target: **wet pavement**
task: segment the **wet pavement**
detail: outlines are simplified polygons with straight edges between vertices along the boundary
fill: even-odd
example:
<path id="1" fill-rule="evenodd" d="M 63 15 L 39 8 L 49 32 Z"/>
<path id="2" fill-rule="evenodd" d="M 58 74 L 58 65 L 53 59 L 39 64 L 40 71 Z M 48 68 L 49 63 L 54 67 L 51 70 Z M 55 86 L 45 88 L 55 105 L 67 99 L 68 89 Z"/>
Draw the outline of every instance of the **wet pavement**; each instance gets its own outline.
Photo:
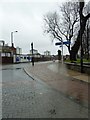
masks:
<path id="1" fill-rule="evenodd" d="M 2 75 L 2 117 L 5 118 L 88 118 L 88 107 L 80 104 L 67 96 L 61 91 L 52 86 L 53 85 L 48 84 L 48 79 L 44 79 L 50 77 L 51 83 L 56 83 L 52 80 L 54 80 L 54 77 L 57 83 L 57 77 L 56 79 L 54 75 L 58 75 L 58 73 L 53 72 L 53 76 L 51 76 L 50 71 L 47 66 L 52 64 L 48 63 L 42 63 L 44 64 L 39 64 L 35 67 L 29 66 L 29 64 L 23 65 L 17 65 L 5 66 L 1 72 L 0 70 L 0 72 Z M 30 73 L 29 76 L 24 72 L 23 66 L 24 67 L 34 72 L 37 71 L 36 73 L 38 73 L 39 71 L 38 77 L 34 74 L 32 74 Z M 68 85 L 68 80 L 65 79 L 64 84 L 66 84 Z M 40 75 L 44 76 L 43 77 L 43 79 L 39 79 Z M 39 66 L 41 66 L 42 67 L 41 72 Z M 60 80 L 64 80 L 63 79 L 59 77 Z M 47 76 L 47 72 L 48 74 L 50 76 Z M 60 87 L 59 85 L 57 88 L 59 87 L 60 89 Z M 63 86 L 61 87 L 61 88 L 65 87 Z M 32 76 L 30 77 L 29 77 L 30 75 Z M 34 79 L 31 78 L 34 77 Z M 66 90 L 68 89 L 66 88 L 65 88 Z"/>
<path id="2" fill-rule="evenodd" d="M 54 62 L 50 62 L 48 63 L 40 63 L 42 64 L 35 63 L 37 64 L 33 67 L 29 67 L 29 65 L 26 69 L 25 67 L 26 72 L 31 75 L 31 76 L 35 78 L 35 77 L 40 79 L 46 83 L 50 86 L 57 90 L 61 92 L 72 99 L 84 106 L 88 107 L 89 102 L 88 99 L 88 92 L 90 88 L 90 84 L 88 82 L 88 78 L 89 76 L 85 74 L 83 74 L 83 77 L 81 73 L 75 71 L 69 70 L 65 67 L 67 66 L 61 64 L 61 63 L 56 62 L 52 63 Z M 77 80 L 77 75 L 80 78 L 78 79 Z M 85 78 L 84 80 L 82 79 Z"/>
<path id="3" fill-rule="evenodd" d="M 1 70 L 0 73 L 0 120 L 1 120 L 2 116 L 2 108 L 1 110 L 2 106 L 2 72 Z M 0 64 L 0 71 L 2 68 L 2 66 Z"/>

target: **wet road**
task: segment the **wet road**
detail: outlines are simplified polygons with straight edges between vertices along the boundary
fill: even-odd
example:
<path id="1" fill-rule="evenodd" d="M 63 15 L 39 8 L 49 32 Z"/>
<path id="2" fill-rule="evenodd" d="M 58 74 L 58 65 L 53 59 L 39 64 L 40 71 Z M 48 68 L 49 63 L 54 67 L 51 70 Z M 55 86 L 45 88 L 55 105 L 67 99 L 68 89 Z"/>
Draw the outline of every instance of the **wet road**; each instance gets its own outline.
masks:
<path id="1" fill-rule="evenodd" d="M 80 105 L 69 99 L 62 94 L 58 91 L 49 86 L 45 83 L 38 79 L 32 80 L 29 76 L 24 73 L 23 67 L 25 67 L 29 65 L 27 64 L 19 64 L 17 65 L 12 65 L 4 66 L 2 71 L 1 70 L 0 73 L 2 72 L 2 116 L 4 118 L 88 118 L 88 109 Z"/>

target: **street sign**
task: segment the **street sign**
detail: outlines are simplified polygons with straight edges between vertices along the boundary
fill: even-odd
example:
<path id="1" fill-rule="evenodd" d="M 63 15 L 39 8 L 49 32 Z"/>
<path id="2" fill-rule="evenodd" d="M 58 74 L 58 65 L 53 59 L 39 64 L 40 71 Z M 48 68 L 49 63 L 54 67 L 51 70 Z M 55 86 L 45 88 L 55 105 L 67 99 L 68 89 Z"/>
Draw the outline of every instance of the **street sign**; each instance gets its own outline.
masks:
<path id="1" fill-rule="evenodd" d="M 72 42 L 68 41 L 63 41 L 65 42 L 62 41 L 60 42 L 55 43 L 55 45 L 60 45 L 61 48 L 62 46 L 62 65 L 63 63 L 63 45 L 70 44 Z"/>
<path id="2" fill-rule="evenodd" d="M 64 45 L 69 44 L 72 42 L 68 41 L 64 41 L 63 44 L 66 44 Z M 56 45 L 62 45 L 62 42 L 58 42 L 56 43 L 54 44 Z"/>
<path id="3" fill-rule="evenodd" d="M 55 45 L 61 45 L 61 42 L 57 42 L 59 43 L 55 43 Z"/>

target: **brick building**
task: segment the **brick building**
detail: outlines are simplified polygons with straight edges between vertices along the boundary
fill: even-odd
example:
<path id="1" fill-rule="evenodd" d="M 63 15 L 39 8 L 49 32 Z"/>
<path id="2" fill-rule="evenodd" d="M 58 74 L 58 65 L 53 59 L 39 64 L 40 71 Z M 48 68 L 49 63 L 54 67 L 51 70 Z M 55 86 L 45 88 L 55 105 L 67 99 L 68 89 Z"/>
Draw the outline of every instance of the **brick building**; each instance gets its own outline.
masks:
<path id="1" fill-rule="evenodd" d="M 13 63 L 13 55 L 17 54 L 16 53 L 16 48 L 15 47 L 7 46 L 9 45 L 5 44 L 5 41 L 0 41 L 0 63 L 3 64 L 3 63 L 8 64 L 9 63 Z"/>

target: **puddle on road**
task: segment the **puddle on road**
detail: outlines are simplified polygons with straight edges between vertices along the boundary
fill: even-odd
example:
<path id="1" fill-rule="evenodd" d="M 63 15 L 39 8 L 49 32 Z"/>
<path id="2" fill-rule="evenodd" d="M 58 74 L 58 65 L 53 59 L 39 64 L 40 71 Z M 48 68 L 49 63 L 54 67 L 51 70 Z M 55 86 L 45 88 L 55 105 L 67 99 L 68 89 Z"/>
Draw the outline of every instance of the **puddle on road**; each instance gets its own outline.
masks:
<path id="1" fill-rule="evenodd" d="M 1 70 L 19 70 L 23 68 L 21 68 L 4 68 Z"/>
<path id="2" fill-rule="evenodd" d="M 54 72 L 64 75 L 68 75 L 67 70 L 64 64 L 63 64 L 57 63 L 59 64 L 52 64 L 47 67 Z"/>

